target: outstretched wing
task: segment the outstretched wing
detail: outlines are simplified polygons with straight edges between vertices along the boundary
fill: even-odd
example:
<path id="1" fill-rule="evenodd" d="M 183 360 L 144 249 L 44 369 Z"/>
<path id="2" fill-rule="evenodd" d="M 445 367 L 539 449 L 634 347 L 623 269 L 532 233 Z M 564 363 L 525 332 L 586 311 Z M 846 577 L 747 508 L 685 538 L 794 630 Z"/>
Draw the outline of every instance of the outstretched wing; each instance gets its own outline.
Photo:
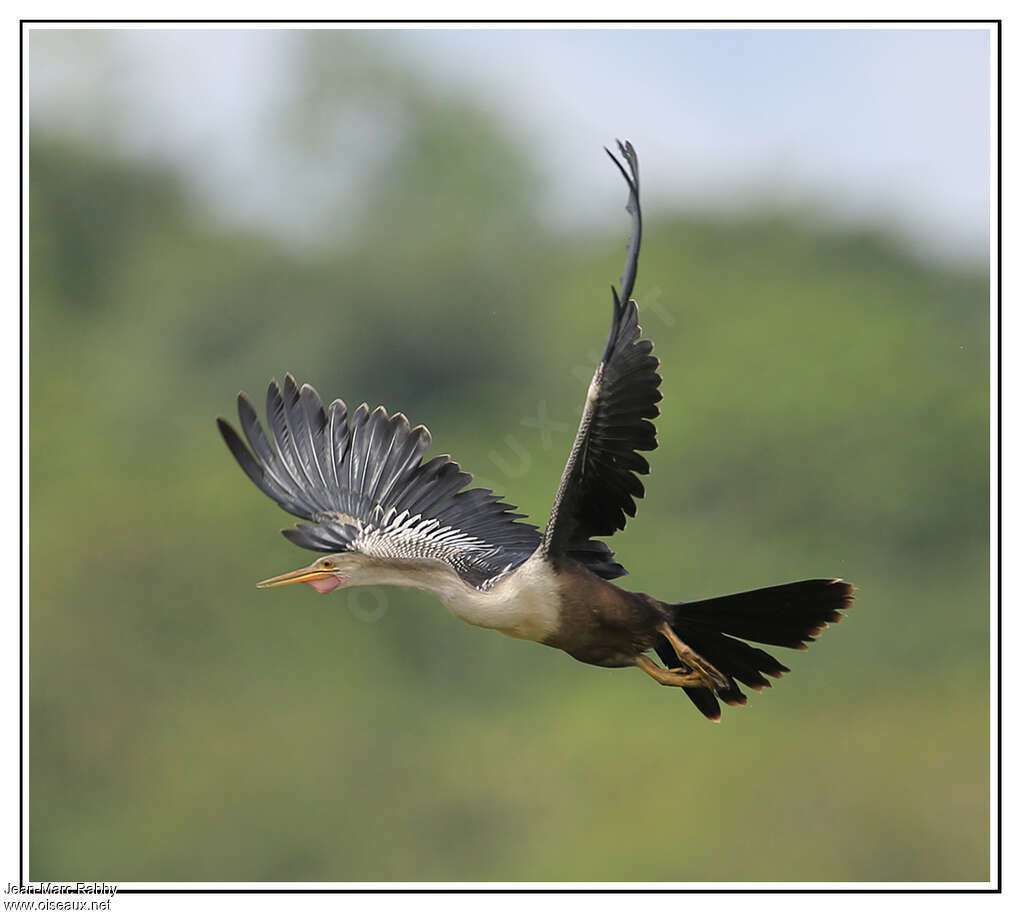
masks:
<path id="1" fill-rule="evenodd" d="M 273 380 L 267 391 L 268 440 L 250 400 L 243 394 L 238 395 L 238 415 L 248 447 L 227 420 L 217 419 L 221 434 L 240 466 L 255 484 L 287 512 L 315 523 L 282 530 L 284 535 L 299 546 L 320 552 L 358 551 L 382 559 L 435 559 L 448 564 L 468 583 L 479 588 L 524 562 L 541 542 L 538 530 L 487 488 L 463 489 L 473 479 L 446 455 L 421 462 L 432 438 L 424 426 L 411 427 L 401 412 L 390 416 L 382 406 L 370 411 L 364 403 L 349 417 L 345 403 L 337 399 L 325 410 L 317 392 L 308 384 L 299 389 L 291 375 L 286 375 L 283 392 Z"/>
<path id="2" fill-rule="evenodd" d="M 650 421 L 660 413 L 656 405 L 661 398 L 657 359 L 652 354 L 653 344 L 641 339 L 636 302 L 630 298 L 636 275 L 642 229 L 637 156 L 631 144 L 619 142 L 618 147 L 629 168 L 628 172 L 614 155 L 609 154 L 630 186 L 627 210 L 632 216 L 632 231 L 625 269 L 620 279 L 621 295 L 613 289 L 613 320 L 605 351 L 591 382 L 578 433 L 564 471 L 543 542 L 545 554 L 566 554 L 568 545 L 625 528 L 627 516 L 635 516 L 637 500 L 645 491 L 637 475 L 649 473 L 648 461 L 637 452 L 656 449 L 655 426 Z"/>

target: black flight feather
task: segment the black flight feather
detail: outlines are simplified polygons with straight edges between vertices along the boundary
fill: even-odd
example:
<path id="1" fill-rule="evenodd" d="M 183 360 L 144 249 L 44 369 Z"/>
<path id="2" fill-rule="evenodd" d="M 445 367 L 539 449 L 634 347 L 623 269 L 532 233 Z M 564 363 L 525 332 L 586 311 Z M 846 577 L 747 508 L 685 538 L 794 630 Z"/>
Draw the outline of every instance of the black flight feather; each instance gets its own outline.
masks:
<path id="1" fill-rule="evenodd" d="M 596 536 L 610 535 L 626 526 L 626 518 L 636 515 L 636 500 L 644 496 L 644 487 L 636 475 L 649 473 L 649 462 L 637 452 L 654 450 L 657 446 L 655 426 L 650 421 L 658 415 L 657 402 L 661 400 L 658 364 L 650 341 L 640 339 L 637 305 L 630 297 L 636 278 L 642 226 L 639 198 L 638 168 L 635 151 L 629 143 L 619 143 L 619 149 L 630 170 L 609 153 L 629 185 L 628 212 L 634 217 L 626 265 L 620 280 L 622 293 L 613 292 L 613 318 L 604 354 L 591 382 L 578 433 L 570 453 L 544 537 L 544 549 L 548 556 L 571 552 L 569 547 Z"/>

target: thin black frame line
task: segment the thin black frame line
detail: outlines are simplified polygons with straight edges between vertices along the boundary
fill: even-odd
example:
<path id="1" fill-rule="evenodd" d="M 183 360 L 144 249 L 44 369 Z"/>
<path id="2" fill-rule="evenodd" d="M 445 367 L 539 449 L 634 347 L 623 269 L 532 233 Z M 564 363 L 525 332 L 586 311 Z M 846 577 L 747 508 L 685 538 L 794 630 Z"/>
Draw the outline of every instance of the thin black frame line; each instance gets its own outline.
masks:
<path id="1" fill-rule="evenodd" d="M 583 20 L 561 19 L 382 19 L 213 19 L 207 20 L 177 19 L 19 19 L 21 25 L 66 23 L 71 25 L 78 24 L 202 24 L 343 24 L 347 23 L 368 24 L 376 23 L 401 24 L 544 24 L 559 25 L 616 24 L 785 24 L 934 24 L 1000 25 L 1002 19 L 845 19 L 615 19 L 593 19 Z"/>
<path id="2" fill-rule="evenodd" d="M 473 888 L 400 888 L 390 889 L 386 888 L 299 888 L 295 889 L 275 888 L 204 889 L 200 888 L 148 889 L 130 888 L 118 889 L 116 895 L 131 894 L 343 894 L 457 894 L 461 893 L 484 894 L 692 894 L 901 894 L 1001 894 L 1001 888 L 900 888 L 890 889 L 882 887 L 862 888 L 694 888 L 651 887 L 633 888 L 595 888 L 591 887 L 573 888 Z"/>
<path id="3" fill-rule="evenodd" d="M 24 808 L 25 786 L 24 746 L 25 734 L 24 707 L 25 586 L 24 577 L 25 527 L 24 504 L 25 471 L 24 462 L 25 434 L 24 401 L 24 313 L 25 299 L 24 276 L 24 248 L 25 244 L 24 195 L 25 170 L 24 151 L 24 46 L 26 29 L 21 28 L 19 39 L 19 185 L 19 367 L 19 526 L 19 685 L 18 689 L 19 747 L 19 777 L 18 784 L 19 834 L 18 838 L 19 858 L 19 884 L 24 886 L 24 867 L 25 861 L 24 838 L 25 813 Z"/>
<path id="4" fill-rule="evenodd" d="M 996 175 L 995 201 L 996 211 L 996 409 L 996 596 L 996 696 L 996 864 L 997 868 L 996 887 L 1002 889 L 1003 842 L 1002 795 L 1002 365 L 1002 241 L 1002 33 L 1002 19 L 996 23 L 996 123 L 995 127 Z"/>

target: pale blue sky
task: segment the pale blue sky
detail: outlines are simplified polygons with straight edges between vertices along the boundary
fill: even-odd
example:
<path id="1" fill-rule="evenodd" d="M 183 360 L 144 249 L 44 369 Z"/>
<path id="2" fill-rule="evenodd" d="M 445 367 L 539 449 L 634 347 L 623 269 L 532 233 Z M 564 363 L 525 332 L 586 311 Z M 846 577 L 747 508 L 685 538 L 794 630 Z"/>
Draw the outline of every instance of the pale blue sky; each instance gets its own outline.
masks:
<path id="1" fill-rule="evenodd" d="M 975 258 L 986 251 L 989 219 L 989 34 L 985 29 L 922 29 L 555 30 L 400 30 L 383 36 L 443 91 L 466 92 L 535 146 L 557 192 L 551 206 L 554 220 L 570 228 L 607 214 L 620 189 L 608 179 L 601 147 L 619 136 L 631 138 L 641 152 L 649 213 L 682 205 L 701 209 L 743 208 L 757 201 L 821 206 L 836 219 L 887 223 L 926 250 Z M 128 149 L 180 162 L 197 180 L 197 188 L 237 220 L 286 225 L 288 201 L 273 199 L 272 174 L 281 164 L 262 156 L 256 127 L 262 107 L 275 91 L 293 45 L 291 33 L 280 31 L 141 31 L 97 35 L 33 33 L 30 50 L 33 115 L 85 131 L 98 125 Z M 262 197 L 232 200 L 226 171 L 251 173 L 247 188 L 269 187 Z M 115 125 L 95 115 L 97 108 L 119 113 Z"/>

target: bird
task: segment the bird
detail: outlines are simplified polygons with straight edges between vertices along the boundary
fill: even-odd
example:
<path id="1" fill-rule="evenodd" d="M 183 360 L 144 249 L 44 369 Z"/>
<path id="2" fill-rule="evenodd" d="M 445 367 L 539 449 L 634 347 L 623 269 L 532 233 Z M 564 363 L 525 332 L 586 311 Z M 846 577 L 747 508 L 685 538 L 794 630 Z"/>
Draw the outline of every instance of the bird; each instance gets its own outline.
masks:
<path id="1" fill-rule="evenodd" d="M 432 440 L 428 429 L 380 406 L 372 410 L 364 402 L 352 411 L 338 398 L 325 407 L 315 388 L 286 375 L 282 386 L 272 379 L 266 393 L 267 434 L 244 391 L 237 398 L 238 419 L 246 441 L 223 416 L 216 421 L 227 446 L 249 479 L 281 508 L 304 522 L 281 531 L 290 542 L 322 555 L 308 565 L 257 583 L 263 589 L 305 582 L 322 594 L 357 586 L 410 586 L 432 594 L 466 623 L 560 649 L 581 663 L 608 668 L 637 668 L 661 685 L 680 688 L 707 720 L 720 721 L 721 707 L 747 704 L 741 685 L 758 692 L 790 670 L 767 651 L 749 643 L 804 649 L 852 605 L 854 586 L 839 578 L 816 578 L 696 601 L 668 602 L 622 588 L 613 581 L 627 574 L 605 541 L 634 517 L 650 466 L 643 454 L 658 447 L 653 421 L 659 414 L 661 376 L 651 341 L 642 337 L 634 291 L 642 236 L 638 156 L 631 142 L 616 141 L 619 156 L 604 148 L 627 184 L 631 229 L 625 267 L 612 294 L 612 321 L 607 341 L 587 391 L 579 427 L 543 531 L 490 489 L 468 487 L 472 479 L 448 454 L 424 460 Z"/>

